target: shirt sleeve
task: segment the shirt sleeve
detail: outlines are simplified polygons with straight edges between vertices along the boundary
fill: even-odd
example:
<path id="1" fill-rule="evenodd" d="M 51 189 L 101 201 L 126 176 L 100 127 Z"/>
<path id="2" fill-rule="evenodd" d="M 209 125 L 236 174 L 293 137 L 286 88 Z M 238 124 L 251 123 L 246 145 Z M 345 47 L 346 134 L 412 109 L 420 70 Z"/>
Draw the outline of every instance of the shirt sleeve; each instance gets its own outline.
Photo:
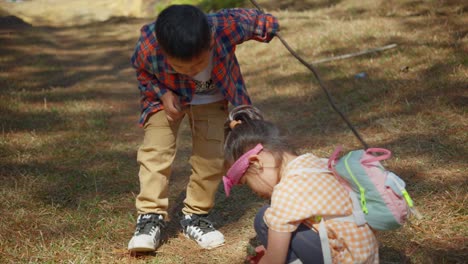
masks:
<path id="1" fill-rule="evenodd" d="M 151 50 L 154 49 L 152 42 L 155 41 L 151 35 L 149 27 L 147 26 L 142 28 L 142 34 L 136 46 L 134 53 L 131 58 L 132 67 L 136 70 L 136 74 L 138 82 L 138 87 L 141 93 L 148 98 L 156 98 L 160 99 L 168 90 L 158 79 L 154 73 L 152 66 L 151 60 L 152 60 L 151 54 Z"/>
<path id="2" fill-rule="evenodd" d="M 302 188 L 300 188 L 301 183 L 299 178 L 292 178 L 276 186 L 271 199 L 271 206 L 265 211 L 264 220 L 268 227 L 278 232 L 294 232 L 300 223 L 309 216 L 302 206 L 301 199 L 302 194 L 295 191 L 303 192 Z"/>
<path id="3" fill-rule="evenodd" d="M 314 219 L 318 216 L 333 215 L 348 215 L 352 213 L 352 207 L 349 198 L 349 196 L 345 190 L 333 176 L 327 174 L 318 173 L 311 175 L 291 175 L 279 184 L 275 186 L 271 201 L 271 205 L 265 213 L 264 220 L 268 227 L 279 232 L 294 232 L 301 223 L 306 220 Z"/>
<path id="4" fill-rule="evenodd" d="M 279 31 L 279 26 L 277 18 L 270 14 L 265 14 L 258 10 L 254 9 L 245 9 L 237 8 L 235 9 L 226 9 L 222 11 L 224 15 L 233 21 L 236 25 L 237 30 L 240 37 L 241 42 L 253 39 L 262 42 L 270 42 L 273 37 L 274 37 L 275 33 Z"/>

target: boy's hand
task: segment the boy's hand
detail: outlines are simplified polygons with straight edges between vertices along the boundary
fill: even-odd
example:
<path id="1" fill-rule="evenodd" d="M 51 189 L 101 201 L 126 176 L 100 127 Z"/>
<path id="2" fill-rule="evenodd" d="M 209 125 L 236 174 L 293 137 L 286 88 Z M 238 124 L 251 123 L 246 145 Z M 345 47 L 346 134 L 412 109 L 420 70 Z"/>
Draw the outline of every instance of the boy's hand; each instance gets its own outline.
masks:
<path id="1" fill-rule="evenodd" d="M 163 103 L 167 118 L 171 122 L 179 119 L 183 117 L 184 113 L 183 113 L 181 108 L 180 103 L 176 95 L 171 91 L 167 91 L 161 98 L 162 103 Z"/>
<path id="2" fill-rule="evenodd" d="M 247 257 L 247 261 L 251 264 L 255 264 L 259 263 L 259 262 L 264 255 L 266 251 L 266 250 L 263 245 L 261 245 L 255 248 L 255 253 L 257 253 L 253 256 L 249 256 Z"/>

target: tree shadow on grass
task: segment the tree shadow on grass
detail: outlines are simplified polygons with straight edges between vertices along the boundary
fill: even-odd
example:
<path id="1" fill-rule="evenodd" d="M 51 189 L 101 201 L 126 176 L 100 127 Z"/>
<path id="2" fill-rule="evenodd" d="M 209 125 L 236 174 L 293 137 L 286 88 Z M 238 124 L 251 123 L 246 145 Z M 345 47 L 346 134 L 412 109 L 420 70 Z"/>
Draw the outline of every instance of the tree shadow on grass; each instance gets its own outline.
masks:
<path id="1" fill-rule="evenodd" d="M 93 207 L 93 199 L 111 200 L 138 190 L 137 179 L 136 150 L 105 149 L 107 145 L 119 139 L 105 126 L 110 117 L 99 112 L 91 113 L 87 116 L 67 115 L 67 119 L 91 119 L 82 126 L 74 127 L 57 112 L 16 113 L 14 105 L 1 105 L 0 122 L 11 131 L 67 132 L 62 127 L 77 128 L 84 134 L 97 133 L 101 139 L 64 135 L 40 146 L 25 148 L 17 148 L 10 145 L 0 145 L 1 159 L 11 155 L 28 153 L 38 154 L 41 158 L 27 164 L 19 162 L 0 160 L 2 187 L 14 190 L 16 176 L 22 175 L 32 181 L 42 177 L 46 177 L 42 185 L 32 190 L 33 197 L 47 205 L 59 205 L 68 209 L 78 210 L 79 205 Z M 27 96 L 20 99 L 25 103 L 40 104 L 46 95 L 50 102 L 61 102 L 78 101 L 93 98 L 106 99 L 106 91 L 96 91 L 46 92 L 52 87 L 65 91 L 84 82 L 113 75 L 128 67 L 128 59 L 136 39 L 132 36 L 119 39 L 101 36 L 99 29 L 126 25 L 122 24 L 105 25 L 99 23 L 93 26 L 54 28 L 36 28 L 9 29 L 0 35 L 0 55 L 5 59 L 0 62 L 0 68 L 3 74 L 0 78 L 0 95 L 10 99 L 24 89 Z M 436 62 L 432 67 L 419 73 L 422 79 L 438 84 L 418 90 L 404 88 L 415 84 L 410 80 L 389 81 L 384 78 L 370 78 L 362 80 L 350 78 L 329 78 L 329 72 L 341 70 L 336 66 L 322 65 L 319 69 L 342 110 L 349 116 L 358 129 L 368 136 L 371 144 L 398 150 L 400 157 L 407 159 L 428 153 L 435 149 L 441 151 L 440 160 L 427 156 L 432 163 L 463 167 L 463 160 L 452 161 L 455 156 L 466 156 L 466 150 L 460 142 L 451 138 L 439 138 L 431 132 L 414 134 L 383 142 L 372 133 L 383 129 L 374 123 L 379 120 L 379 115 L 360 116 L 367 109 L 372 109 L 384 96 L 390 96 L 395 92 L 391 88 L 398 87 L 399 98 L 406 98 L 412 104 L 412 108 L 388 111 L 387 116 L 415 116 L 434 106 L 437 98 L 441 98 L 458 111 L 465 111 L 467 105 L 463 82 L 446 78 L 454 69 L 456 61 Z M 348 129 L 329 106 L 323 94 L 314 82 L 314 88 L 308 96 L 273 96 L 256 102 L 271 120 L 290 131 L 300 146 L 332 149 L 329 142 L 343 142 Z M 255 197 L 246 187 L 236 188 L 231 198 L 225 198 L 221 185 L 217 194 L 213 220 L 223 227 L 236 222 L 252 207 L 260 207 L 263 201 Z M 178 161 L 172 178 L 174 194 L 171 198 L 171 216 L 173 220 L 168 233 L 170 238 L 179 232 L 178 218 L 185 196 L 185 186 L 191 169 L 186 165 L 189 150 L 183 147 L 184 158 Z M 299 73 L 284 77 L 272 77 L 266 81 L 269 86 L 295 84 L 311 85 L 312 75 Z M 435 250 L 429 247 L 423 249 L 436 260 L 451 259 L 450 254 L 454 255 L 454 261 L 465 253 L 454 250 Z M 434 189 L 422 178 L 411 178 L 418 173 L 415 168 L 398 168 L 405 178 L 426 189 Z M 383 248 L 383 256 L 391 255 L 389 261 L 402 259 L 400 252 L 391 248 Z M 451 186 L 466 186 L 466 182 L 448 180 L 437 186 L 441 191 Z M 461 45 L 437 44 L 452 48 L 453 57 L 465 57 Z M 126 92 L 109 95 L 117 101 L 123 101 L 131 94 Z M 422 23 L 410 23 L 406 21 L 402 25 L 423 30 L 427 26 Z M 406 48 L 417 47 L 420 43 L 398 39 L 399 43 L 404 42 Z M 451 26 L 454 37 L 464 35 L 463 31 L 456 29 L 459 25 L 455 23 Z M 271 69 L 281 64 L 281 58 L 271 61 Z M 134 210 L 133 206 L 127 204 L 119 213 Z M 262 68 L 253 73 L 245 73 L 246 77 L 259 74 L 266 69 Z M 355 147 L 359 144 L 346 141 L 347 146 Z M 335 49 L 332 53 L 344 52 L 348 50 Z M 98 115 L 98 122 L 93 122 L 93 115 Z M 84 35 L 73 35 L 75 29 Z M 369 68 L 370 71 L 380 71 L 380 68 Z M 125 113 L 129 114 L 131 110 L 124 108 Z M 109 50 L 105 48 L 110 46 L 117 48 Z M 118 132 L 127 130 L 119 127 Z M 413 124 L 406 124 L 410 129 Z M 435 121 L 435 126 L 441 124 Z"/>
<path id="2" fill-rule="evenodd" d="M 419 245 L 413 243 L 409 243 L 407 247 L 410 248 L 409 253 L 391 247 L 385 246 L 381 246 L 379 249 L 380 259 L 380 263 L 384 264 L 399 263 L 405 263 L 409 264 L 414 263 L 463 263 L 467 256 L 466 251 L 462 250 L 452 249 L 438 249 L 431 246 Z M 412 257 L 417 257 L 419 256 L 424 256 L 423 259 L 419 259 L 419 261 L 412 261 Z"/>
<path id="3" fill-rule="evenodd" d="M 269 1 L 261 4 L 263 9 L 270 10 L 278 10 L 301 11 L 324 8 L 338 4 L 342 1 L 338 0 L 285 0 L 283 1 Z"/>
<path id="4" fill-rule="evenodd" d="M 38 183 L 31 192 L 35 200 L 46 204 L 55 205 L 65 208 L 78 208 L 84 203 L 89 203 L 97 197 L 104 200 L 112 201 L 114 197 L 133 191 L 137 187 L 135 179 L 131 177 L 129 163 L 135 163 L 136 158 L 132 153 L 106 150 L 95 151 L 94 146 L 80 146 L 83 142 L 75 142 L 66 140 L 60 143 L 56 142 L 52 144 L 63 144 L 60 153 L 50 153 L 55 157 L 60 156 L 64 159 L 51 158 L 50 160 L 38 161 L 21 164 L 13 162 L 1 162 L 0 177 L 2 181 L 2 187 L 7 189 L 14 188 L 20 175 L 24 178 Z M 41 149 L 36 149 L 31 154 L 42 153 Z M 43 149 L 50 150 L 50 146 L 44 145 Z"/>
<path id="5" fill-rule="evenodd" d="M 55 87 L 68 88 L 88 80 L 103 76 L 115 75 L 123 69 L 130 68 L 130 54 L 136 42 L 136 37 L 130 34 L 125 34 L 106 35 L 103 29 L 110 30 L 114 27 L 125 26 L 132 30 L 139 27 L 141 20 L 130 19 L 122 20 L 113 20 L 82 26 L 57 28 L 49 27 L 33 27 L 17 19 L 9 25 L 0 27 L 0 55 L 4 58 L 0 63 L 0 70 L 6 74 L 0 77 L 0 84 L 2 88 L 0 94 L 18 91 L 38 92 Z M 130 27 L 133 23 L 134 28 Z"/>

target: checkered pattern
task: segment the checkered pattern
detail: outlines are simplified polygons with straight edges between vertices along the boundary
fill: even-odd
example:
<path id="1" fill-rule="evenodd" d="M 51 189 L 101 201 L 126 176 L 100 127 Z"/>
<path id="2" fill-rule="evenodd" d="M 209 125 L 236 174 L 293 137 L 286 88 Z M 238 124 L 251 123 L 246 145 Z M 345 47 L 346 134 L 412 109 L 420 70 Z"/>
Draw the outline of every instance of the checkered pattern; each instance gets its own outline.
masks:
<path id="1" fill-rule="evenodd" d="M 236 45 L 251 39 L 263 42 L 268 42 L 273 38 L 279 27 L 277 19 L 271 15 L 261 13 L 257 10 L 251 9 L 226 9 L 216 13 L 206 15 L 208 22 L 213 32 L 215 43 L 213 54 L 213 62 L 212 79 L 215 86 L 221 91 L 225 98 L 235 106 L 245 104 L 251 104 L 235 53 Z M 170 89 L 178 95 L 182 105 L 190 104 L 195 91 L 195 81 L 188 76 L 179 74 L 169 65 L 156 39 L 155 32 L 155 22 L 142 27 L 140 37 L 131 60 L 133 67 L 135 68 L 141 96 L 141 112 L 140 125 L 144 124 L 149 115 L 164 108 L 159 98 Z"/>
<path id="2" fill-rule="evenodd" d="M 292 232 L 296 230 L 299 224 L 303 223 L 318 230 L 319 221 L 316 216 L 344 216 L 352 214 L 352 203 L 348 193 L 331 173 L 312 172 L 304 170 L 299 174 L 292 171 L 307 168 L 327 170 L 327 160 L 318 158 L 311 154 L 305 154 L 295 159 L 284 169 L 280 183 L 275 186 L 273 193 L 270 207 L 266 212 L 264 218 L 266 224 L 273 230 L 280 232 Z M 372 231 L 367 225 L 360 227 L 353 223 L 328 220 L 326 224 L 332 255 L 333 263 L 378 263 L 378 246 L 377 241 Z"/>

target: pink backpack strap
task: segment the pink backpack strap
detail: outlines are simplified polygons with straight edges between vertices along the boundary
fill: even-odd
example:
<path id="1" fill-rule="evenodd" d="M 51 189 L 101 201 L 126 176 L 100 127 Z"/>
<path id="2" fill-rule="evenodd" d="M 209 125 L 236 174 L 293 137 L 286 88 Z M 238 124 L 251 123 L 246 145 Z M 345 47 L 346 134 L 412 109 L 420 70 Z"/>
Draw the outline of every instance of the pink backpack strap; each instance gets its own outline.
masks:
<path id="1" fill-rule="evenodd" d="M 372 162 L 385 160 L 390 158 L 391 156 L 391 151 L 381 148 L 370 148 L 366 150 L 366 154 L 368 154 L 366 158 L 362 159 L 361 163 L 370 163 Z M 381 155 L 380 155 L 375 156 L 371 154 L 375 154 L 377 153 L 381 153 Z"/>
<path id="2" fill-rule="evenodd" d="M 349 185 L 343 178 L 338 175 L 338 173 L 335 168 L 335 164 L 338 159 L 338 156 L 342 150 L 342 146 L 337 146 L 331 156 L 328 161 L 328 167 L 329 171 L 331 171 L 333 175 L 348 191 L 352 191 L 350 186 Z"/>
<path id="3" fill-rule="evenodd" d="M 331 156 L 328 161 L 328 169 L 333 172 L 335 173 L 334 165 L 338 158 L 339 153 L 342 151 L 342 146 L 337 146 Z"/>

